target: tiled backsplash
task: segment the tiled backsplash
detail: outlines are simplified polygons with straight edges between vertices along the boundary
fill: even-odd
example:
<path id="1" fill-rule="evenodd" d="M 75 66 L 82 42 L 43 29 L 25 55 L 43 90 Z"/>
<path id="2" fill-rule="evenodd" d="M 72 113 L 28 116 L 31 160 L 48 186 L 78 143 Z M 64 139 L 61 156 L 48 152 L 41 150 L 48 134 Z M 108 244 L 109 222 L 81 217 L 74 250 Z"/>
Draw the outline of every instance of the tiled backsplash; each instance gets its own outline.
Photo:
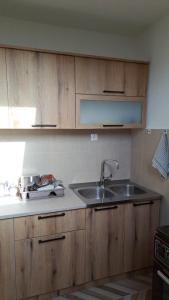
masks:
<path id="1" fill-rule="evenodd" d="M 84 133 L 80 134 L 74 133 L 55 133 L 49 130 L 43 131 L 27 131 L 23 130 L 17 131 L 15 130 L 11 131 L 3 130 L 0 135 L 0 179 L 16 180 L 21 174 L 25 175 L 35 173 L 41 174 L 52 173 L 58 178 L 62 180 L 66 187 L 69 183 L 88 181 L 94 181 L 99 179 L 100 171 L 100 165 L 102 160 L 108 158 L 119 160 L 120 168 L 113 176 L 117 179 L 130 177 L 131 143 L 131 138 L 130 133 L 99 133 L 98 137 L 98 141 L 92 142 L 90 140 L 90 133 Z"/>

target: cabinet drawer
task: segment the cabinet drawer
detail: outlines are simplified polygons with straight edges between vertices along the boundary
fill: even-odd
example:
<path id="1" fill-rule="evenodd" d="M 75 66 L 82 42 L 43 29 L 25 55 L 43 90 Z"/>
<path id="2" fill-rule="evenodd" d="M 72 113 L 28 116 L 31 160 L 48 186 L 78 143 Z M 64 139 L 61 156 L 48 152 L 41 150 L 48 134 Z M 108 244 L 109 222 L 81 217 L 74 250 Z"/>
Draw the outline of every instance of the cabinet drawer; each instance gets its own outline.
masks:
<path id="1" fill-rule="evenodd" d="M 42 214 L 34 216 L 25 217 L 17 218 L 14 221 L 15 240 L 25 239 L 39 236 L 48 235 L 59 233 L 66 232 L 83 229 L 85 228 L 85 210 L 81 209 L 82 210 L 76 210 L 59 212 L 47 214 Z"/>

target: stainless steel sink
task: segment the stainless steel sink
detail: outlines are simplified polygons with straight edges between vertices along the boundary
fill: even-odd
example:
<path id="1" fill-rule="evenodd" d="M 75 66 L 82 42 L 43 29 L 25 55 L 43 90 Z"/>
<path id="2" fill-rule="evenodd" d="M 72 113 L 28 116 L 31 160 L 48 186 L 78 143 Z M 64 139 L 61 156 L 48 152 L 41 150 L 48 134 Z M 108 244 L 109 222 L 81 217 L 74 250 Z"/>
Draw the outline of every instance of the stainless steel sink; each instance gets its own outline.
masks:
<path id="1" fill-rule="evenodd" d="M 117 184 L 119 185 L 115 185 L 108 188 L 112 189 L 110 190 L 120 195 L 122 195 L 126 197 L 128 197 L 138 195 L 145 194 L 146 192 L 142 189 L 133 184 Z"/>
<path id="2" fill-rule="evenodd" d="M 75 189 L 74 190 L 75 193 L 80 196 L 86 199 L 94 199 L 99 201 L 102 200 L 109 200 L 113 198 L 114 196 L 114 192 L 106 188 L 98 187 L 100 186 L 96 186 L 94 187 L 83 187 Z"/>

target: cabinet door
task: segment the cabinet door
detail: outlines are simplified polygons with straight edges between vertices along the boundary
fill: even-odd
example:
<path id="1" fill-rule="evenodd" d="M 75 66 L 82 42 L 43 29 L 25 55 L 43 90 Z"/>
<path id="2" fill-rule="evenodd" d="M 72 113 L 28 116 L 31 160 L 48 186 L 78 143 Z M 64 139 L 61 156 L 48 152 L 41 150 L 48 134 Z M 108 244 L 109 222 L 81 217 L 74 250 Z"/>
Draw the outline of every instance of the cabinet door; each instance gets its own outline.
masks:
<path id="1" fill-rule="evenodd" d="M 75 128 L 75 99 L 74 64 L 74 58 L 69 56 L 51 54 L 28 51 L 15 50 L 11 49 L 6 52 L 7 69 L 8 91 L 9 104 L 10 126 L 12 128 L 33 128 L 31 127 L 39 128 L 43 127 L 50 128 Z"/>
<path id="2" fill-rule="evenodd" d="M 73 284 L 81 284 L 84 280 L 84 273 L 83 269 L 85 265 L 84 257 L 85 241 L 85 236 L 84 231 L 78 231 L 76 232 L 71 232 L 57 235 L 47 236 L 39 238 L 29 239 L 17 241 L 15 242 L 16 264 L 16 275 L 17 295 L 17 299 L 21 299 L 32 296 L 47 293 L 68 287 L 73 286 Z"/>
<path id="3" fill-rule="evenodd" d="M 38 80 L 37 65 L 37 56 L 36 52 L 7 49 L 6 52 L 7 74 L 8 88 L 9 105 L 10 127 L 13 128 L 32 128 L 32 125 L 39 124 L 41 123 L 41 116 L 40 105 L 39 101 L 37 84 Z"/>
<path id="4" fill-rule="evenodd" d="M 145 97 L 146 95 L 147 86 L 148 74 L 148 66 L 147 64 L 129 63 L 125 63 L 125 95 L 128 96 L 132 96 Z"/>
<path id="5" fill-rule="evenodd" d="M 103 96 L 85 95 L 77 94 L 76 97 L 76 128 L 105 128 L 103 129 L 110 128 L 141 128 L 144 126 L 145 106 L 145 102 L 142 98 L 136 97 L 131 97 L 111 96 Z"/>
<path id="6" fill-rule="evenodd" d="M 105 60 L 88 58 L 83 58 L 77 57 L 75 58 L 76 72 L 76 93 L 87 94 L 124 94 L 124 63 L 122 62 L 109 60 Z"/>
<path id="7" fill-rule="evenodd" d="M 87 276 L 89 280 L 94 280 L 111 276 L 117 274 L 121 273 L 123 270 L 123 235 L 124 229 L 123 224 L 124 206 L 122 205 L 118 206 L 114 205 L 116 206 L 111 206 L 99 208 L 95 208 L 91 210 L 87 210 L 87 260 Z"/>
<path id="8" fill-rule="evenodd" d="M 131 271 L 148 267 L 152 266 L 153 250 L 153 242 L 154 234 L 156 230 L 159 225 L 159 209 L 160 201 L 144 201 L 133 204 L 126 205 L 125 214 L 125 237 L 124 252 L 125 268 L 125 272 Z"/>
<path id="9" fill-rule="evenodd" d="M 13 224 L 13 220 L 1 220 L 0 223 L 0 299 L 5 300 L 14 300 L 16 299 L 15 280 L 15 266 L 14 247 L 14 243 Z"/>
<path id="10" fill-rule="evenodd" d="M 0 51 L 0 128 L 8 128 L 9 126 L 9 117 L 8 102 L 7 91 L 6 66 L 6 57 L 5 52 L 6 50 L 1 48 Z"/>
<path id="11" fill-rule="evenodd" d="M 74 71 L 74 58 L 69 56 L 50 54 L 42 53 L 38 53 L 38 73 L 39 95 L 39 101 L 41 106 L 42 122 L 43 127 L 70 128 L 75 128 L 75 94 Z"/>

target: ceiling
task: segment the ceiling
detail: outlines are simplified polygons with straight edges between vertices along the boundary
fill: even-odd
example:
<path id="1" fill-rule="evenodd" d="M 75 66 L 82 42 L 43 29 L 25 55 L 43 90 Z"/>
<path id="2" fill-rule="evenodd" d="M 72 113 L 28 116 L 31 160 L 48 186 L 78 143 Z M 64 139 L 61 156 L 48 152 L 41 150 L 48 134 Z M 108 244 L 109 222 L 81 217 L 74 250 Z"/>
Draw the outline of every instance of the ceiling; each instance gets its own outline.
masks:
<path id="1" fill-rule="evenodd" d="M 114 33 L 128 35 L 136 35 L 142 32 L 150 25 L 158 20 L 169 12 L 169 0 L 0 0 L 0 15 L 3 16 L 26 20 L 42 23 L 52 24 L 58 26 L 75 28 L 99 31 L 99 32 Z"/>

